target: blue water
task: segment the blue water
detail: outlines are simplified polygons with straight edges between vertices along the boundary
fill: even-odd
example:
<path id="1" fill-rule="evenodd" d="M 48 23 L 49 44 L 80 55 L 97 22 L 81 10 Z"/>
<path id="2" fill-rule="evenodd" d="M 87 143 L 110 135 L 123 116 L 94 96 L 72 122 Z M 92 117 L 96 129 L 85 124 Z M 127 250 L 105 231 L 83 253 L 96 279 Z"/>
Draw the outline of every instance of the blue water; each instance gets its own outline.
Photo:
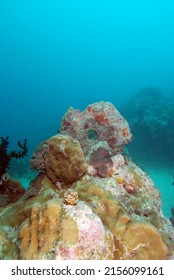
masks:
<path id="1" fill-rule="evenodd" d="M 62 116 L 69 106 L 83 109 L 90 103 L 102 100 L 112 102 L 117 108 L 144 87 L 154 86 L 160 89 L 165 95 L 171 97 L 174 93 L 174 81 L 173 77 L 174 69 L 174 1 L 170 0 L 119 0 L 63 0 L 24 0 L 0 0 L 0 136 L 9 136 L 11 148 L 16 147 L 16 141 L 28 137 L 29 156 L 41 141 L 53 135 L 59 127 Z"/>

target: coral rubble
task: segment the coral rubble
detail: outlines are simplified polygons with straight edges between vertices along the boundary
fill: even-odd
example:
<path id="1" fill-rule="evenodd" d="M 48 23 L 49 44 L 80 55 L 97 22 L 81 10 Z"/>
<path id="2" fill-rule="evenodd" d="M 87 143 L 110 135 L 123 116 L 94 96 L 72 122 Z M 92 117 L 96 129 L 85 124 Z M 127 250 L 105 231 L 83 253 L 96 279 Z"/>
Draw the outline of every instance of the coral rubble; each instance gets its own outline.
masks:
<path id="1" fill-rule="evenodd" d="M 82 112 L 70 108 L 63 118 L 60 133 L 54 136 L 39 145 L 32 157 L 31 162 L 32 167 L 41 171 L 30 184 L 28 190 L 15 202 L 0 208 L 0 259 L 48 259 L 52 260 L 69 259 L 104 259 L 109 260 L 116 259 L 121 260 L 136 259 L 174 259 L 174 232 L 171 222 L 164 217 L 161 208 L 160 194 L 147 174 L 144 172 L 123 153 L 124 146 L 131 140 L 131 134 L 127 122 L 109 102 L 100 102 L 90 105 Z"/>

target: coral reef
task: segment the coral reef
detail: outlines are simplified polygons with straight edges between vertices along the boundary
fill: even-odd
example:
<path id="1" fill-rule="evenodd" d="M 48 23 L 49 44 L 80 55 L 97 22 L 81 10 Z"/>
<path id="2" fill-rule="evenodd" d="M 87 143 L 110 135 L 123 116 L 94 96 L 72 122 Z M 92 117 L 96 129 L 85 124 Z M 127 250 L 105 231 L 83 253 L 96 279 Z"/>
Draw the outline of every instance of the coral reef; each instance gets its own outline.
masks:
<path id="1" fill-rule="evenodd" d="M 131 153 L 138 154 L 139 150 L 142 156 L 142 151 L 147 151 L 144 153 L 144 157 L 146 160 L 147 155 L 157 159 L 167 164 L 171 161 L 171 165 L 173 165 L 174 151 L 173 147 L 174 131 L 173 126 L 174 128 L 174 100 L 166 97 L 156 88 L 151 87 L 145 88 L 135 95 L 127 102 L 123 104 L 120 110 L 124 116 L 128 121 L 132 132 L 134 136 L 134 140 L 131 144 L 129 148 Z"/>
<path id="2" fill-rule="evenodd" d="M 131 138 L 131 134 L 127 123 L 110 103 L 100 102 L 91 105 L 82 113 L 73 109 L 67 112 L 62 121 L 62 128 L 61 133 L 54 136 L 39 145 L 31 160 L 32 167 L 40 170 L 40 172 L 23 195 L 15 202 L 0 208 L 0 259 L 20 259 L 79 260 L 84 259 L 127 260 L 131 259 L 138 260 L 143 259 L 147 260 L 174 259 L 174 230 L 170 221 L 164 217 L 161 208 L 160 194 L 147 174 L 140 169 L 125 153 L 120 153 Z M 109 142 L 110 134 L 108 135 L 107 129 L 111 130 L 111 136 L 116 140 Z M 81 131 L 82 124 L 90 126 Z M 118 123 L 114 123 L 114 116 L 118 116 Z M 79 117 L 76 124 L 74 116 Z M 126 133 L 122 131 L 126 126 Z M 116 128 L 115 133 L 112 129 Z"/>

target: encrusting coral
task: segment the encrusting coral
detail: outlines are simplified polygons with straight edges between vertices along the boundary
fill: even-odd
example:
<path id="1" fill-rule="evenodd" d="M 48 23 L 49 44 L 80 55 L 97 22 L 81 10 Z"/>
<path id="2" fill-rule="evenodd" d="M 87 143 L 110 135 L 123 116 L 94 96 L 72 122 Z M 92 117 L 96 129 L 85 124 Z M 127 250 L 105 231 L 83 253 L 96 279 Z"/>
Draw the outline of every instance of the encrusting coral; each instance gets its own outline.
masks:
<path id="1" fill-rule="evenodd" d="M 63 117 L 61 134 L 56 135 L 39 145 L 31 160 L 31 165 L 41 171 L 31 183 L 26 193 L 14 203 L 10 203 L 5 207 L 0 208 L 0 259 L 48 259 L 52 260 L 69 259 L 90 259 L 109 260 L 116 259 L 120 260 L 137 259 L 174 259 L 174 231 L 170 221 L 165 218 L 161 210 L 160 194 L 147 174 L 122 153 L 125 144 L 129 142 L 131 135 L 127 123 L 109 102 L 100 102 L 88 106 L 84 113 L 72 109 Z M 109 141 L 109 135 L 113 136 L 115 141 Z M 119 122 L 114 125 L 116 118 Z M 107 129 L 113 133 L 108 134 Z M 84 125 L 85 129 L 80 131 Z M 115 133 L 112 129 L 116 128 Z"/>

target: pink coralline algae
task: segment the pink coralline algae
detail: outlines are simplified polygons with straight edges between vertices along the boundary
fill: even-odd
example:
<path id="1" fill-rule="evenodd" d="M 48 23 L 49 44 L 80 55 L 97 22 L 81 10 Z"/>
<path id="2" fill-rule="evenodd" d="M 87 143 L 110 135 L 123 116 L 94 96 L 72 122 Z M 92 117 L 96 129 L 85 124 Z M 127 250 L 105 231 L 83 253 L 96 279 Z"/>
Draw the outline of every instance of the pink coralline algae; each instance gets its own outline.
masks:
<path id="1" fill-rule="evenodd" d="M 104 227 L 100 218 L 96 215 L 93 212 L 89 206 L 82 202 L 73 207 L 69 206 L 65 207 L 64 210 L 66 214 L 66 219 L 70 219 L 74 223 L 77 228 L 77 232 L 76 241 L 73 245 L 67 237 L 64 241 L 58 242 L 57 247 L 55 251 L 55 258 L 58 260 L 65 260 L 67 259 L 72 260 L 79 259 L 77 260 L 92 259 L 112 259 L 114 254 L 113 246 L 114 242 L 113 236 L 111 232 Z"/>
<path id="2" fill-rule="evenodd" d="M 113 164 L 111 157 L 116 155 L 122 153 L 124 146 L 130 142 L 132 136 L 127 122 L 120 114 L 118 111 L 111 103 L 102 101 L 88 106 L 83 112 L 70 108 L 65 115 L 62 120 L 61 127 L 61 134 L 67 134 L 75 138 L 79 141 L 85 155 L 90 164 L 94 167 L 98 176 L 103 177 L 108 177 Z"/>
<path id="3" fill-rule="evenodd" d="M 70 135 L 75 138 L 79 141 L 84 152 L 86 157 L 93 146 L 100 142 L 106 141 L 113 155 L 120 154 L 123 150 L 124 146 L 130 142 L 132 136 L 127 122 L 121 115 L 118 111 L 110 102 L 101 102 L 95 103 L 88 106 L 83 112 L 70 108 L 64 116 L 62 120 L 61 127 L 61 133 Z"/>

